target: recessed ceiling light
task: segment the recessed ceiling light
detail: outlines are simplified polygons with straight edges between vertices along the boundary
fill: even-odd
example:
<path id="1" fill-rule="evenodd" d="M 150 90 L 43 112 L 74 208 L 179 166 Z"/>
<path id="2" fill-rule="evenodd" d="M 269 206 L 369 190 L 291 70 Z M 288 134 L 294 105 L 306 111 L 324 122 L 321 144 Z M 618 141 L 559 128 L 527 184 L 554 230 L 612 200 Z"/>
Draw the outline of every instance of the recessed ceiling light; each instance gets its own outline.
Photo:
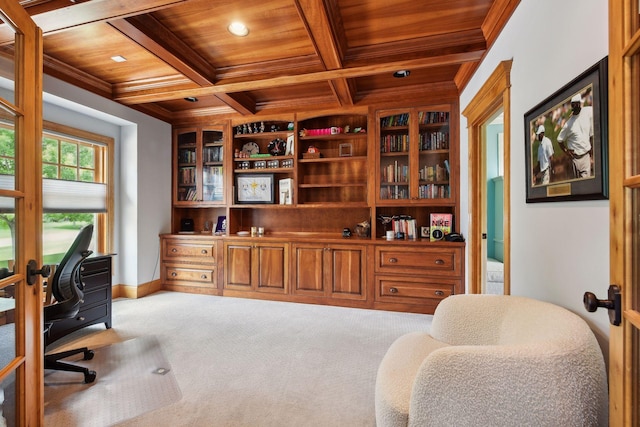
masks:
<path id="1" fill-rule="evenodd" d="M 408 70 L 400 70 L 395 72 L 394 71 L 393 76 L 396 78 L 404 78 L 409 76 L 410 75 L 410 71 Z"/>
<path id="2" fill-rule="evenodd" d="M 243 23 L 236 21 L 231 23 L 228 27 L 228 31 L 234 35 L 241 37 L 248 35 L 249 31 L 249 30 Z"/>
<path id="3" fill-rule="evenodd" d="M 112 56 L 111 59 L 115 62 L 120 62 L 118 63 L 125 62 L 128 60 L 126 58 L 120 55 L 115 55 L 117 56 Z"/>
<path id="4" fill-rule="evenodd" d="M 195 97 L 186 97 L 183 99 L 189 102 L 196 102 L 199 100 Z"/>

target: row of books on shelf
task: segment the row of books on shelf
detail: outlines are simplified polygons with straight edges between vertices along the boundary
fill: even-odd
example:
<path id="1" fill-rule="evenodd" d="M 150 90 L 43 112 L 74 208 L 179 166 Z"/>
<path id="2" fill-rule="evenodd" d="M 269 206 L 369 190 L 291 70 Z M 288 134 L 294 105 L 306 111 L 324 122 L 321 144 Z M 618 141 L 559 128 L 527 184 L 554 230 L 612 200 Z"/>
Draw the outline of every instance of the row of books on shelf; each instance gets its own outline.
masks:
<path id="1" fill-rule="evenodd" d="M 449 132 L 439 132 L 421 133 L 419 136 L 420 139 L 419 144 L 420 150 L 432 150 L 449 149 Z"/>
<path id="2" fill-rule="evenodd" d="M 221 186 L 218 186 L 214 187 L 203 187 L 203 200 L 206 201 L 219 201 L 223 200 L 223 187 Z"/>
<path id="3" fill-rule="evenodd" d="M 450 186 L 447 184 L 427 184 L 425 185 L 420 185 L 418 189 L 418 197 L 421 199 L 450 198 Z"/>
<path id="4" fill-rule="evenodd" d="M 205 147 L 203 151 L 203 162 L 219 162 L 223 161 L 223 146 L 212 146 L 210 147 Z"/>
<path id="5" fill-rule="evenodd" d="M 424 112 L 420 111 L 418 115 L 418 120 L 419 124 L 425 124 L 446 123 L 449 121 L 449 112 Z"/>
<path id="6" fill-rule="evenodd" d="M 414 240 L 420 237 L 418 230 L 416 219 L 410 217 L 406 217 L 400 216 L 402 217 L 392 219 L 391 226 L 394 236 L 398 236 L 400 232 L 405 239 Z"/>
<path id="7" fill-rule="evenodd" d="M 449 181 L 449 175 L 448 168 L 439 164 L 435 164 L 437 165 L 425 166 L 419 170 L 419 180 L 422 181 L 432 182 L 437 181 Z"/>
<path id="8" fill-rule="evenodd" d="M 380 192 L 380 199 L 387 200 L 399 200 L 408 199 L 409 195 L 408 189 L 406 186 L 398 185 L 387 185 L 381 187 Z"/>
<path id="9" fill-rule="evenodd" d="M 409 113 L 403 113 L 403 114 L 387 116 L 380 119 L 380 126 L 383 127 L 408 126 L 409 117 L 410 117 Z"/>
<path id="10" fill-rule="evenodd" d="M 195 150 L 179 150 L 178 153 L 178 162 L 181 163 L 195 163 L 196 161 L 196 154 Z"/>
<path id="11" fill-rule="evenodd" d="M 381 176 L 381 181 L 385 183 L 407 182 L 409 170 L 407 165 L 400 164 L 396 161 L 392 163 L 382 167 L 381 170 L 382 178 Z"/>
<path id="12" fill-rule="evenodd" d="M 195 189 L 196 188 L 180 188 L 178 191 L 178 200 L 181 201 L 196 201 L 197 199 L 197 193 Z"/>
<path id="13" fill-rule="evenodd" d="M 196 169 L 193 167 L 186 168 L 180 168 L 178 171 L 178 180 L 179 184 L 185 184 L 189 185 L 191 184 L 195 185 L 196 179 Z"/>
<path id="14" fill-rule="evenodd" d="M 381 153 L 396 152 L 407 152 L 409 148 L 409 135 L 405 134 L 393 134 L 381 137 L 381 142 L 380 149 Z"/>

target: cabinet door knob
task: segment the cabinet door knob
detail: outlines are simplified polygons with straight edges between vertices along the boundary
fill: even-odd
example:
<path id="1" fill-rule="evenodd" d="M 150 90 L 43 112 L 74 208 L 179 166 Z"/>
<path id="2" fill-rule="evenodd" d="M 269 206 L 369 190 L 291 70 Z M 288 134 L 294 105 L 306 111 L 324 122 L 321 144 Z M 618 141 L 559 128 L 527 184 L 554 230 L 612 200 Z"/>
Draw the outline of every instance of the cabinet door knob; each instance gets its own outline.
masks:
<path id="1" fill-rule="evenodd" d="M 391 263 L 397 263 L 398 260 L 395 258 L 389 258 L 388 262 Z"/>
<path id="2" fill-rule="evenodd" d="M 203 249 L 202 251 L 201 249 L 201 254 L 206 254 L 209 252 L 205 249 Z"/>
<path id="3" fill-rule="evenodd" d="M 176 272 L 172 272 L 171 275 L 172 277 L 176 277 L 177 275 L 177 273 Z"/>
<path id="4" fill-rule="evenodd" d="M 81 316 L 76 319 L 79 321 L 84 321 L 85 319 L 85 317 Z"/>
<path id="5" fill-rule="evenodd" d="M 445 263 L 445 261 L 441 259 L 436 259 L 435 262 L 436 265 L 444 265 Z"/>
<path id="6" fill-rule="evenodd" d="M 177 251 L 177 249 L 176 248 L 172 248 L 171 251 L 172 253 L 176 253 Z"/>
<path id="7" fill-rule="evenodd" d="M 206 274 L 202 274 L 204 275 L 201 275 L 201 279 L 207 279 L 207 275 Z"/>
<path id="8" fill-rule="evenodd" d="M 445 293 L 441 290 L 437 290 L 433 293 L 437 296 L 443 296 L 444 294 Z"/>
<path id="9" fill-rule="evenodd" d="M 398 289 L 394 287 L 390 287 L 392 288 L 389 288 L 389 292 L 392 293 L 398 293 Z"/>

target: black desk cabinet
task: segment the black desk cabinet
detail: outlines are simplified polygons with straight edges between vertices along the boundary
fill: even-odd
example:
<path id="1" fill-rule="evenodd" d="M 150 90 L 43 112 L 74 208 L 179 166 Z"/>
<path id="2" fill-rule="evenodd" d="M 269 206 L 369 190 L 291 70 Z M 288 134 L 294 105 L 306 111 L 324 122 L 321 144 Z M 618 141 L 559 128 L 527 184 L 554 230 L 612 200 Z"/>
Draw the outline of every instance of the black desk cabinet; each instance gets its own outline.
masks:
<path id="1" fill-rule="evenodd" d="M 104 323 L 107 329 L 110 329 L 112 324 L 112 291 L 111 256 L 104 256 L 98 255 L 86 259 L 81 266 L 81 277 L 85 287 L 83 291 L 84 297 L 78 315 L 74 318 L 54 323 L 50 331 L 50 343 L 65 336 L 72 332 L 90 325 Z"/>

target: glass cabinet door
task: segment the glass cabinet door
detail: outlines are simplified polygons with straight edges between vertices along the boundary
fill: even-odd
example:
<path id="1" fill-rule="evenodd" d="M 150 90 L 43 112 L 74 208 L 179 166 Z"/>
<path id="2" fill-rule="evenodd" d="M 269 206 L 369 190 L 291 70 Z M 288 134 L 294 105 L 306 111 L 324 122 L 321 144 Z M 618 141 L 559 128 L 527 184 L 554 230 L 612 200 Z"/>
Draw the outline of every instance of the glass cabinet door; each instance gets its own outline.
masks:
<path id="1" fill-rule="evenodd" d="M 203 151 L 202 162 L 202 201 L 223 201 L 224 191 L 223 168 L 223 142 L 223 132 L 212 130 L 205 130 L 202 134 L 203 144 L 202 153 Z"/>
<path id="2" fill-rule="evenodd" d="M 419 160 L 418 175 L 419 179 L 417 199 L 446 199 L 450 197 L 450 190 L 449 177 L 450 173 L 449 154 L 449 113 L 444 111 L 419 111 L 418 116 L 419 140 L 418 144 Z"/>
<path id="3" fill-rule="evenodd" d="M 198 201 L 197 174 L 197 132 L 194 130 L 180 133 L 177 135 L 176 150 L 176 155 L 177 167 L 175 168 L 176 174 L 175 180 L 176 180 L 175 196 L 177 202 Z"/>
<path id="4" fill-rule="evenodd" d="M 379 168 L 379 190 L 378 199 L 383 200 L 396 200 L 409 199 L 410 195 L 410 146 L 410 113 L 406 112 L 386 115 L 380 118 L 380 146 L 379 151 L 380 155 Z"/>

